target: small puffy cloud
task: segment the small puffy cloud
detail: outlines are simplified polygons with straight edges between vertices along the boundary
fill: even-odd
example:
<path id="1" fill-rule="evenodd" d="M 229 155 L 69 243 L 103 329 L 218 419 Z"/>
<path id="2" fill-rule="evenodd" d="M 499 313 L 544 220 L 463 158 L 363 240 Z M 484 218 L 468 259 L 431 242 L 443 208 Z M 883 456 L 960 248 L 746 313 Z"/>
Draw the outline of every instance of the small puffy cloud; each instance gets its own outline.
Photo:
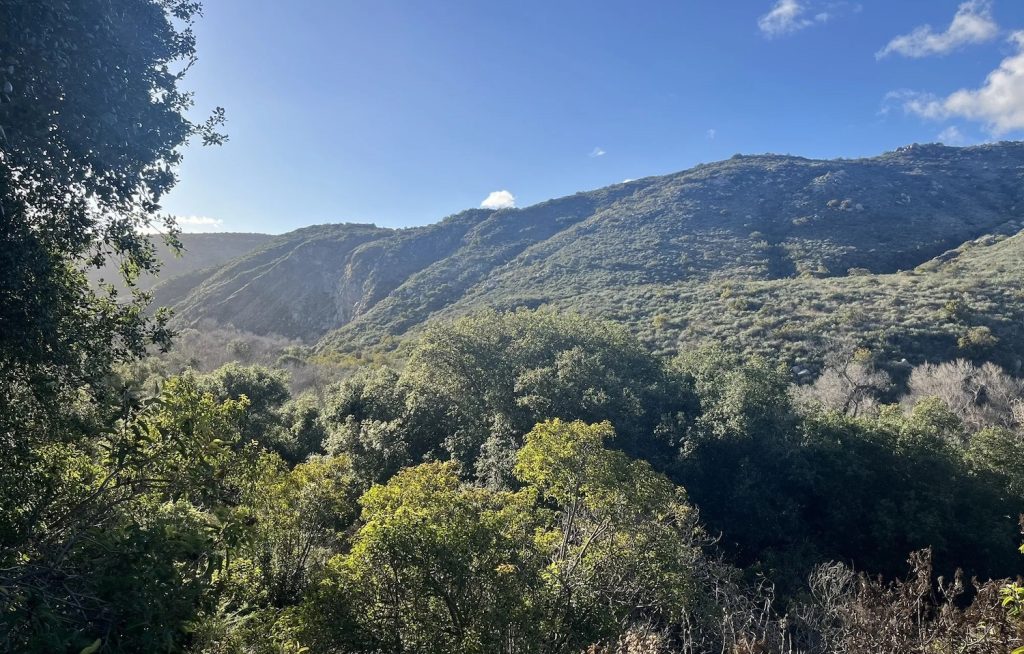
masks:
<path id="1" fill-rule="evenodd" d="M 934 32 L 930 25 L 920 26 L 908 34 L 895 37 L 883 49 L 876 53 L 876 58 L 881 59 L 893 53 L 914 58 L 946 54 L 965 45 L 991 41 L 998 36 L 999 28 L 992 16 L 991 7 L 991 0 L 970 0 L 959 5 L 958 9 L 949 27 L 943 32 Z"/>
<path id="2" fill-rule="evenodd" d="M 794 33 L 818 23 L 825 23 L 833 18 L 833 13 L 829 11 L 818 11 L 812 14 L 809 4 L 801 0 L 777 0 L 769 12 L 760 17 L 758 21 L 758 27 L 767 38 L 774 38 Z M 846 7 L 847 2 L 833 2 L 828 6 L 834 10 Z"/>
<path id="3" fill-rule="evenodd" d="M 503 209 L 515 207 L 515 198 L 513 194 L 507 190 L 493 191 L 484 199 L 480 206 L 486 209 Z"/>
<path id="4" fill-rule="evenodd" d="M 961 89 L 945 97 L 938 97 L 930 94 L 907 91 L 890 93 L 886 100 L 900 102 L 905 112 L 936 120 L 960 118 L 983 123 L 989 131 L 998 136 L 1016 130 L 1024 130 L 1024 31 L 1017 31 L 1009 39 L 1017 46 L 1017 53 L 1005 58 L 996 70 L 990 72 L 983 85 L 976 89 Z"/>
<path id="5" fill-rule="evenodd" d="M 936 137 L 938 142 L 948 145 L 956 145 L 964 143 L 966 139 L 960 130 L 955 126 L 949 126 L 942 130 Z"/>
<path id="6" fill-rule="evenodd" d="M 717 134 L 717 130 L 713 128 L 706 130 L 706 138 L 709 140 L 713 140 L 716 138 Z"/>
<path id="7" fill-rule="evenodd" d="M 588 156 L 592 158 L 596 158 L 604 156 L 606 153 L 606 151 L 599 147 L 595 147 Z"/>

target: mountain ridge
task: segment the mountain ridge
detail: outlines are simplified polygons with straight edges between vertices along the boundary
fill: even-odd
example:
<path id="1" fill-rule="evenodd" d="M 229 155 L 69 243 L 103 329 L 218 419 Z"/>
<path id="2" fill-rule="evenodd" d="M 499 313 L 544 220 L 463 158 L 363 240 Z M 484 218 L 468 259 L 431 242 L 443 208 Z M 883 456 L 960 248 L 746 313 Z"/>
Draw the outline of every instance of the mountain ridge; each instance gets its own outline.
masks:
<path id="1" fill-rule="evenodd" d="M 352 350 L 388 343 L 439 315 L 448 316 L 485 307 L 569 306 L 584 296 L 622 296 L 635 303 L 639 289 L 692 290 L 721 284 L 844 278 L 854 275 L 889 275 L 913 269 L 975 238 L 999 232 L 1012 233 L 1024 212 L 1024 143 L 1011 142 L 961 148 L 915 144 L 871 158 L 819 160 L 783 155 L 742 155 L 664 176 L 650 177 L 579 193 L 517 209 L 469 209 L 427 226 L 396 230 L 356 224 L 315 226 L 282 235 L 258 249 L 224 265 L 198 285 L 157 294 L 160 301 L 177 309 L 177 325 L 194 325 L 208 319 L 258 333 L 273 333 L 317 343 L 319 351 Z"/>
<path id="2" fill-rule="evenodd" d="M 191 276 L 203 270 L 209 270 L 254 250 L 272 239 L 272 235 L 247 232 L 218 232 L 214 233 L 182 233 L 178 237 L 182 247 L 180 252 L 175 252 L 158 236 L 150 236 L 160 268 L 158 275 L 140 275 L 136 283 L 138 290 L 148 291 L 180 276 Z M 90 283 L 96 286 L 103 283 L 109 283 L 122 292 L 125 287 L 116 263 L 108 262 L 101 268 L 88 267 L 85 272 Z"/>

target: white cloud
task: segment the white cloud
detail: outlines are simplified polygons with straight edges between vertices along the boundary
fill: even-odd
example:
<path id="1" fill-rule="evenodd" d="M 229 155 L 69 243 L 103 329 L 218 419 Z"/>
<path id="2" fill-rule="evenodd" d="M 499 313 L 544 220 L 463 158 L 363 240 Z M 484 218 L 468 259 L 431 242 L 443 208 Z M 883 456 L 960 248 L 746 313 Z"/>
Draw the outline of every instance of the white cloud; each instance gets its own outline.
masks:
<path id="1" fill-rule="evenodd" d="M 948 145 L 957 145 L 965 142 L 965 137 L 959 129 L 955 126 L 949 126 L 942 130 L 936 137 L 938 142 Z"/>
<path id="2" fill-rule="evenodd" d="M 759 18 L 758 27 L 766 37 L 772 38 L 794 33 L 817 23 L 825 23 L 833 18 L 833 14 L 828 11 L 820 11 L 809 17 L 809 5 L 801 0 L 778 0 L 769 12 Z M 830 8 L 838 9 L 846 6 L 847 2 L 834 2 L 829 5 Z"/>
<path id="3" fill-rule="evenodd" d="M 914 58 L 945 54 L 967 44 L 981 43 L 996 39 L 1000 29 L 992 17 L 991 0 L 970 0 L 959 5 L 958 9 L 949 27 L 943 32 L 936 33 L 929 24 L 918 27 L 908 34 L 895 37 L 883 49 L 876 53 L 876 58 L 880 59 L 894 53 Z"/>
<path id="4" fill-rule="evenodd" d="M 813 21 L 805 17 L 806 7 L 797 0 L 778 0 L 769 12 L 759 18 L 758 25 L 763 34 L 769 37 L 779 36 L 795 32 L 812 25 Z"/>
<path id="5" fill-rule="evenodd" d="M 192 216 L 176 216 L 175 218 L 178 225 L 183 232 L 197 233 L 198 232 L 214 232 L 223 231 L 224 220 L 205 216 Z"/>
<path id="6" fill-rule="evenodd" d="M 201 233 L 220 232 L 224 231 L 224 220 L 205 216 L 189 215 L 191 216 L 174 216 L 175 221 L 179 229 L 184 233 Z M 162 219 L 157 219 L 154 223 L 143 229 L 143 232 L 149 234 L 163 234 L 165 230 Z"/>
<path id="7" fill-rule="evenodd" d="M 484 199 L 480 206 L 486 209 L 503 209 L 515 207 L 515 198 L 513 194 L 507 190 L 493 191 Z"/>
<path id="8" fill-rule="evenodd" d="M 716 138 L 717 134 L 717 130 L 713 128 L 706 130 L 706 138 L 709 140 L 713 140 Z"/>
<path id="9" fill-rule="evenodd" d="M 605 155 L 606 151 L 599 147 L 595 147 L 588 156 L 592 158 L 597 158 Z"/>
<path id="10" fill-rule="evenodd" d="M 996 70 L 990 72 L 983 85 L 977 89 L 961 89 L 944 98 L 929 94 L 906 91 L 890 93 L 886 99 L 900 101 L 905 111 L 929 119 L 963 118 L 983 123 L 989 131 L 998 136 L 1014 130 L 1024 130 L 1024 30 L 1012 34 L 1009 40 L 1017 46 L 1017 53 L 1004 59 Z"/>
<path id="11" fill-rule="evenodd" d="M 861 4 L 844 0 L 834 0 L 827 2 L 819 0 L 777 0 L 770 11 L 759 18 L 758 25 L 762 33 L 769 39 L 794 33 L 816 24 L 823 24 L 831 21 L 846 13 L 858 13 L 863 10 Z"/>
<path id="12" fill-rule="evenodd" d="M 879 115 L 888 115 L 895 104 L 902 107 L 905 113 L 913 114 L 932 119 L 939 119 L 943 117 L 937 110 L 940 106 L 938 98 L 933 94 L 905 89 L 893 91 L 886 94 Z"/>

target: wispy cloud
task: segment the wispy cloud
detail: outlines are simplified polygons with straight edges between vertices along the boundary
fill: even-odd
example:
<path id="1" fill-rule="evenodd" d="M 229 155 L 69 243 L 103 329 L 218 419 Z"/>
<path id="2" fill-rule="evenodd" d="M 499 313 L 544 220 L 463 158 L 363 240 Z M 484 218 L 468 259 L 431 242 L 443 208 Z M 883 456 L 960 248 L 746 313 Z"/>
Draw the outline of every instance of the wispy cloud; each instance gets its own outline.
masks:
<path id="1" fill-rule="evenodd" d="M 814 21 L 807 17 L 807 7 L 798 0 L 778 0 L 769 12 L 760 17 L 758 21 L 758 27 L 767 37 L 771 38 L 793 33 L 810 26 Z"/>
<path id="2" fill-rule="evenodd" d="M 513 194 L 507 190 L 493 191 L 481 202 L 481 208 L 490 209 L 502 209 L 515 207 L 515 198 Z"/>
<path id="3" fill-rule="evenodd" d="M 939 115 L 927 115 L 929 105 L 936 105 L 938 97 L 933 94 L 909 89 L 901 89 L 894 91 L 890 91 L 885 95 L 879 115 L 886 116 L 891 112 L 894 107 L 901 107 L 905 113 L 919 115 L 930 118 L 939 118 Z"/>
<path id="4" fill-rule="evenodd" d="M 224 221 L 218 218 L 214 218 L 207 216 L 190 215 L 186 216 L 174 216 L 174 219 L 179 229 L 185 233 L 200 233 L 219 232 L 224 231 Z M 162 220 L 158 220 L 153 224 L 143 230 L 145 233 L 154 234 L 164 233 L 165 231 Z"/>
<path id="5" fill-rule="evenodd" d="M 956 145 L 963 144 L 966 140 L 965 136 L 964 136 L 957 126 L 949 126 L 944 129 L 938 134 L 936 138 L 938 142 L 948 145 Z"/>
<path id="6" fill-rule="evenodd" d="M 945 97 L 913 91 L 901 91 L 890 93 L 887 97 L 887 102 L 897 102 L 902 105 L 905 112 L 936 120 L 959 118 L 980 122 L 993 134 L 997 136 L 1016 130 L 1024 130 L 1024 31 L 1017 31 L 1011 35 L 1010 40 L 1017 47 L 1017 53 L 1004 59 L 996 70 L 989 73 L 983 85 L 976 89 L 961 89 Z"/>
<path id="7" fill-rule="evenodd" d="M 706 138 L 709 140 L 713 140 L 716 138 L 717 134 L 717 130 L 713 128 L 706 130 Z"/>
<path id="8" fill-rule="evenodd" d="M 767 38 L 776 38 L 794 33 L 817 24 L 822 24 L 830 21 L 840 14 L 848 11 L 859 12 L 861 8 L 860 4 L 839 0 L 828 2 L 816 2 L 812 0 L 777 0 L 770 10 L 759 18 L 758 27 Z"/>
<path id="9" fill-rule="evenodd" d="M 224 222 L 222 219 L 205 216 L 176 216 L 176 222 L 183 232 L 214 232 L 223 230 Z"/>
<path id="10" fill-rule="evenodd" d="M 606 153 L 606 151 L 599 147 L 595 147 L 588 156 L 591 158 L 596 158 L 604 156 Z"/>
<path id="11" fill-rule="evenodd" d="M 876 53 L 876 58 L 881 59 L 893 53 L 914 58 L 945 54 L 969 44 L 983 43 L 995 39 L 999 33 L 999 28 L 992 16 L 992 0 L 970 0 L 959 5 L 958 9 L 949 27 L 944 32 L 935 32 L 929 24 L 918 27 L 908 34 L 895 37 L 882 49 Z"/>

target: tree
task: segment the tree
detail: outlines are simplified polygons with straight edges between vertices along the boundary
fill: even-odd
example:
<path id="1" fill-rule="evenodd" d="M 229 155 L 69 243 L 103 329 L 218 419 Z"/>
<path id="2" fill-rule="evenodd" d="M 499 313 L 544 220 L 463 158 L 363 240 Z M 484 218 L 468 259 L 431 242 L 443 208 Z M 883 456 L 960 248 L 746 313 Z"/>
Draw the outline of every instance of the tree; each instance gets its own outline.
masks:
<path id="1" fill-rule="evenodd" d="M 999 338 L 995 336 L 990 328 L 986 326 L 976 326 L 968 328 L 959 338 L 957 342 L 959 349 L 975 356 L 979 356 L 989 352 L 998 344 Z"/>
<path id="2" fill-rule="evenodd" d="M 1014 405 L 1024 399 L 1024 382 L 1009 375 L 1001 368 L 989 362 L 979 366 L 964 360 L 956 360 L 940 364 L 924 364 L 915 368 L 911 374 L 908 385 L 909 390 L 902 403 L 909 408 L 926 398 L 933 397 L 943 402 L 972 432 L 988 427 L 1009 428 L 1015 424 Z"/>
<path id="3" fill-rule="evenodd" d="M 962 420 L 939 399 L 922 399 L 909 415 L 894 406 L 881 406 L 877 416 L 815 411 L 800 417 L 788 407 L 787 374 L 759 361 L 743 364 L 724 352 L 694 352 L 679 363 L 692 378 L 701 407 L 682 457 L 671 470 L 673 479 L 684 486 L 710 532 L 722 534 L 720 544 L 737 565 L 769 575 L 784 598 L 801 592 L 812 566 L 829 559 L 849 560 L 870 573 L 898 574 L 908 551 L 933 546 L 938 566 L 950 573 L 960 566 L 983 575 L 1016 573 L 1017 567 L 1005 554 L 1020 502 L 1006 491 L 1013 459 L 998 464 L 1000 453 L 1012 447 L 1012 439 L 987 440 L 970 467 L 964 460 L 966 431 Z"/>
<path id="4" fill-rule="evenodd" d="M 490 434 L 483 444 L 475 466 L 476 478 L 482 485 L 497 490 L 510 489 L 515 487 L 515 480 L 514 471 L 517 449 L 520 438 L 510 420 L 502 414 L 497 414 L 493 421 Z"/>
<path id="5" fill-rule="evenodd" d="M 260 366 L 246 366 L 230 363 L 201 378 L 205 389 L 220 400 L 247 398 L 248 410 L 240 416 L 239 428 L 244 442 L 255 442 L 272 449 L 288 459 L 294 460 L 295 448 L 280 410 L 290 398 L 285 372 Z"/>
<path id="6" fill-rule="evenodd" d="M 6 608 L 0 615 L 0 650 L 28 652 L 77 651 L 96 639 L 110 652 L 167 650 L 180 644 L 186 627 L 211 599 L 211 576 L 220 561 L 224 546 L 217 511 L 239 492 L 233 482 L 247 467 L 246 451 L 238 449 L 237 417 L 245 408 L 245 400 L 219 402 L 201 390 L 191 375 L 167 381 L 159 399 L 146 403 L 114 429 L 96 436 L 85 445 L 54 443 L 37 452 L 43 473 L 29 476 L 30 483 L 11 489 L 17 501 L 0 507 L 0 590 Z"/>
<path id="7" fill-rule="evenodd" d="M 680 356 L 674 364 L 693 385 L 700 409 L 690 438 L 713 439 L 779 438 L 789 432 L 795 423 L 789 393 L 789 379 L 786 371 L 756 357 L 746 361 L 717 347 L 710 347 Z"/>
<path id="8" fill-rule="evenodd" d="M 430 328 L 418 342 L 403 373 L 377 371 L 359 376 L 335 390 L 328 419 L 335 429 L 331 443 L 348 442 L 357 450 L 389 463 L 376 480 L 381 480 L 396 467 L 432 458 L 458 461 L 467 476 L 490 465 L 478 459 L 498 460 L 520 445 L 524 434 L 537 423 L 550 418 L 577 419 L 593 422 L 612 419 L 620 433 L 620 448 L 635 456 L 670 461 L 682 434 L 686 415 L 693 407 L 691 396 L 680 377 L 620 328 L 612 324 L 554 312 L 524 310 L 506 313 L 484 312 Z M 495 451 L 496 441 L 484 446 L 494 435 L 506 452 Z"/>
<path id="9" fill-rule="evenodd" d="M 140 357 L 149 345 L 167 346 L 166 314 L 146 317 L 144 294 L 121 299 L 113 290 L 91 290 L 81 269 L 118 258 L 126 283 L 156 267 L 152 248 L 141 228 L 161 224 L 174 245 L 174 220 L 157 220 L 161 198 L 173 185 L 182 147 L 193 136 L 211 144 L 224 140 L 215 130 L 224 116 L 219 110 L 201 125 L 185 117 L 192 99 L 179 85 L 196 52 L 191 27 L 200 5 L 191 0 L 0 0 L 0 190 L 0 397 L 5 399 L 0 422 L 0 592 L 11 609 L 1 619 L 11 622 L 16 651 L 62 651 L 73 645 L 67 629 L 82 626 L 81 635 L 100 631 L 129 649 L 164 649 L 163 637 L 180 626 L 181 613 L 160 594 L 181 586 L 159 581 L 111 596 L 110 577 L 159 560 L 172 580 L 195 572 L 203 557 L 183 540 L 147 539 L 152 530 L 195 534 L 197 524 L 189 507 L 152 506 L 135 513 L 153 485 L 146 480 L 183 480 L 183 474 L 205 475 L 208 469 L 174 457 L 175 450 L 196 440 L 159 439 L 168 411 L 136 416 L 136 401 L 110 382 L 113 364 Z M 162 612 L 164 617 L 145 634 L 140 627 Z M 202 403 L 197 408 L 213 421 L 216 408 Z M 23 607 L 35 605 L 34 622 L 27 622 Z M 160 491 L 170 503 L 181 499 L 168 488 Z M 150 459 L 155 442 L 166 448 Z M 167 471 L 166 465 L 186 465 L 182 471 Z M 151 603 L 141 601 L 152 590 Z"/>
<path id="10" fill-rule="evenodd" d="M 374 486 L 362 498 L 361 524 L 353 539 L 351 551 L 333 558 L 323 579 L 302 606 L 298 641 L 315 650 L 396 652 L 533 653 L 569 654 L 601 640 L 616 637 L 635 624 L 668 625 L 688 607 L 696 591 L 691 572 L 701 555 L 694 515 L 685 502 L 685 494 L 646 464 L 604 446 L 615 435 L 610 425 L 553 420 L 535 426 L 517 456 L 515 473 L 521 488 L 513 493 L 466 485 L 453 463 L 427 463 L 400 471 L 387 484 Z"/>
<path id="11" fill-rule="evenodd" d="M 692 570 L 701 553 L 696 545 L 700 534 L 683 490 L 652 470 L 649 464 L 604 447 L 616 434 L 608 422 L 590 425 L 579 421 L 567 423 L 557 419 L 539 424 L 528 435 L 517 457 L 515 475 L 554 507 L 553 518 L 543 535 L 537 536 L 546 555 L 543 633 L 546 645 L 543 651 L 562 652 L 578 651 L 589 644 L 622 634 L 633 622 L 667 624 L 681 615 L 693 596 Z"/>
<path id="12" fill-rule="evenodd" d="M 841 411 L 856 416 L 877 408 L 879 400 L 891 388 L 891 381 L 887 373 L 876 368 L 871 352 L 850 342 L 833 341 L 825 357 L 825 368 L 812 385 L 795 387 L 795 395 L 804 405 L 816 405 L 827 410 Z"/>
<path id="13" fill-rule="evenodd" d="M 812 536 L 819 544 L 819 559 L 852 560 L 859 569 L 892 577 L 899 574 L 902 560 L 909 552 L 930 546 L 942 574 L 952 574 L 958 567 L 981 578 L 1020 573 L 1020 565 L 1011 554 L 1016 532 L 1016 516 L 1021 505 L 1020 497 L 1007 493 L 1008 480 L 1000 475 L 989 456 L 1010 443 L 996 441 L 991 450 L 976 450 L 974 461 L 965 461 L 962 445 L 962 424 L 943 403 L 933 399 L 920 402 L 909 416 L 895 406 L 883 407 L 878 417 L 857 419 L 837 414 L 816 415 L 804 424 L 804 451 L 800 459 L 802 494 L 799 528 L 792 538 Z M 850 524 L 859 525 L 856 531 L 850 531 Z"/>
<path id="14" fill-rule="evenodd" d="M 322 454 L 327 436 L 327 430 L 321 415 L 321 408 L 318 398 L 309 391 L 285 403 L 281 410 L 282 419 L 288 432 L 287 441 L 291 450 L 289 459 L 301 461 L 314 454 Z"/>
<path id="15" fill-rule="evenodd" d="M 231 529 L 226 558 L 216 576 L 217 608 L 198 617 L 192 651 L 203 652 L 270 651 L 289 652 L 295 638 L 291 628 L 292 613 L 310 591 L 311 585 L 321 577 L 327 560 L 348 545 L 346 534 L 358 515 L 357 499 L 359 486 L 348 459 L 344 457 L 315 457 L 289 470 L 276 454 L 265 453 L 248 469 L 240 486 L 240 501 L 225 512 Z M 269 640 L 279 647 L 268 647 Z"/>
<path id="16" fill-rule="evenodd" d="M 536 518 L 530 493 L 500 493 L 462 485 L 454 465 L 434 463 L 403 470 L 383 486 L 375 486 L 362 497 L 362 525 L 354 538 L 351 553 L 331 560 L 329 574 L 307 606 L 312 613 L 307 639 L 321 649 L 347 645 L 356 651 L 480 653 L 532 651 L 522 645 L 535 641 L 538 626 L 530 598 L 542 564 L 532 546 Z"/>
<path id="17" fill-rule="evenodd" d="M 966 453 L 966 458 L 970 464 L 980 470 L 995 474 L 1003 480 L 1008 493 L 1024 505 L 1024 432 L 1017 432 L 1003 428 L 986 428 L 974 435 Z"/>
<path id="18" fill-rule="evenodd" d="M 118 258 L 127 283 L 156 266 L 151 244 L 140 230 L 154 223 L 161 197 L 173 186 L 182 146 L 195 136 L 210 144 L 225 140 L 215 129 L 224 116 L 219 109 L 207 123 L 197 124 L 185 117 L 193 99 L 179 85 L 196 56 L 191 26 L 201 9 L 194 0 L 2 0 L 0 9 L 4 19 L 0 32 L 0 215 L 0 374 L 6 386 L 23 384 L 42 406 L 53 405 L 61 383 L 78 387 L 105 375 L 111 362 L 139 355 L 148 342 L 167 343 L 163 314 L 150 322 L 143 313 L 144 294 L 128 302 L 90 290 L 80 266 L 102 264 L 109 256 Z M 173 218 L 161 219 L 172 244 L 176 242 Z"/>

